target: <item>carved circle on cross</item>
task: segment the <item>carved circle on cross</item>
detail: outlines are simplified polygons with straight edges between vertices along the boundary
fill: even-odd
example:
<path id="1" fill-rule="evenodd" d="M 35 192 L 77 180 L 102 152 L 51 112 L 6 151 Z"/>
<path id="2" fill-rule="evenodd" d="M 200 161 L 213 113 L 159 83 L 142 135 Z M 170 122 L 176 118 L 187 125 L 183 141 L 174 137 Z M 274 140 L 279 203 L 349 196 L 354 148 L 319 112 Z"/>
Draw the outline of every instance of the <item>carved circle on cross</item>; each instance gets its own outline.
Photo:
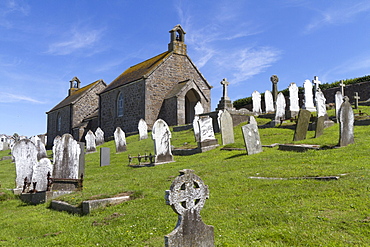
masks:
<path id="1" fill-rule="evenodd" d="M 180 215 L 183 215 L 185 211 L 190 210 L 199 212 L 203 207 L 205 203 L 205 200 L 209 198 L 209 193 L 208 186 L 204 184 L 201 178 L 194 174 L 194 170 L 185 169 L 180 171 L 180 175 L 174 180 L 169 190 L 166 191 L 165 200 L 166 198 L 166 204 L 171 206 L 176 213 Z"/>
<path id="2" fill-rule="evenodd" d="M 276 75 L 272 75 L 270 79 L 273 84 L 277 84 L 279 80 L 278 76 Z"/>

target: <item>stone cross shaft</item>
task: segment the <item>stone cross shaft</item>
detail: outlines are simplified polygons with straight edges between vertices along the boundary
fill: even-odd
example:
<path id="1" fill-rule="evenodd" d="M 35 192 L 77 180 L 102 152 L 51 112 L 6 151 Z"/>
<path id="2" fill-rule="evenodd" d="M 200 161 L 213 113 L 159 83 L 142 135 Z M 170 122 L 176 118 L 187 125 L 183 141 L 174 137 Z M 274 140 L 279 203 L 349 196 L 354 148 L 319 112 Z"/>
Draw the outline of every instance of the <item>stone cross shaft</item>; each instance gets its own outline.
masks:
<path id="1" fill-rule="evenodd" d="M 344 87 L 346 86 L 343 81 L 344 80 L 341 80 L 339 86 L 341 87 L 341 91 L 343 98 L 344 96 Z"/>
<path id="2" fill-rule="evenodd" d="M 278 93 L 277 84 L 279 80 L 279 79 L 277 75 L 272 75 L 270 78 L 271 81 L 273 85 L 272 92 L 274 104 L 275 108 L 276 106 L 277 95 Z"/>
<path id="3" fill-rule="evenodd" d="M 314 76 L 314 80 L 312 80 L 312 82 L 315 86 L 315 91 L 316 91 L 320 90 L 319 86 L 321 83 L 321 81 L 319 81 L 317 76 Z"/>
<path id="4" fill-rule="evenodd" d="M 229 100 L 228 94 L 227 87 L 229 84 L 229 83 L 225 77 L 221 82 L 221 85 L 223 85 L 223 97 L 225 100 Z"/>
<path id="5" fill-rule="evenodd" d="M 358 105 L 360 97 L 358 96 L 358 92 L 355 92 L 355 97 L 354 95 L 355 103 L 355 109 L 358 109 Z"/>

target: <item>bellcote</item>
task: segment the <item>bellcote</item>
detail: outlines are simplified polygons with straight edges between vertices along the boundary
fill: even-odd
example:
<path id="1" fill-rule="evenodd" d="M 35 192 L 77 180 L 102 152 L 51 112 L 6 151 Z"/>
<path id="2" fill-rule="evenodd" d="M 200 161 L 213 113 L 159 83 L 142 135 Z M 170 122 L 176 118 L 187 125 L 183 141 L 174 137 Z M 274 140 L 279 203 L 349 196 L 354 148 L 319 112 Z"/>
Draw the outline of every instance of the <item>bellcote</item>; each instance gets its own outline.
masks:
<path id="1" fill-rule="evenodd" d="M 81 83 L 79 79 L 77 77 L 73 77 L 71 81 L 70 82 L 69 96 L 73 94 L 73 93 L 79 89 L 80 89 L 80 85 Z"/>
<path id="2" fill-rule="evenodd" d="M 168 50 L 169 52 L 173 52 L 178 54 L 185 55 L 187 54 L 187 50 L 185 42 L 184 44 L 185 38 L 185 32 L 181 26 L 182 25 L 178 24 L 173 29 L 169 31 L 170 35 L 170 42 L 168 45 Z"/>

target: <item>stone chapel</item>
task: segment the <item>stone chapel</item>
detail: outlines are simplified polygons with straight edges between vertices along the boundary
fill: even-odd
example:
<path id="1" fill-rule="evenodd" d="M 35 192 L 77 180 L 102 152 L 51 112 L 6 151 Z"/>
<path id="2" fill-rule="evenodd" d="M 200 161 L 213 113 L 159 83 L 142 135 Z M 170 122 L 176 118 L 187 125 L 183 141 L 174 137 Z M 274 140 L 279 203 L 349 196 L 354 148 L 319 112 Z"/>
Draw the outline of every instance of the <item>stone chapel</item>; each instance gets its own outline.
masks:
<path id="1" fill-rule="evenodd" d="M 77 77 L 72 78 L 68 96 L 47 113 L 48 117 L 47 125 L 48 141 L 48 147 L 52 147 L 53 139 L 57 136 L 66 133 L 72 134 L 76 140 L 81 141 L 88 130 L 95 131 L 98 126 L 103 130 L 106 138 L 112 137 L 117 126 L 127 133 L 137 131 L 139 119 L 144 119 L 150 130 L 155 121 L 161 117 L 170 126 L 192 123 L 195 114 L 194 107 L 197 102 L 201 102 L 205 112 L 210 112 L 211 104 L 210 91 L 212 87 L 203 76 L 187 54 L 187 47 L 185 43 L 185 32 L 180 25 L 176 25 L 170 32 L 170 42 L 168 46 L 168 50 L 144 61 L 128 68 L 107 86 L 102 79 L 81 88 Z"/>

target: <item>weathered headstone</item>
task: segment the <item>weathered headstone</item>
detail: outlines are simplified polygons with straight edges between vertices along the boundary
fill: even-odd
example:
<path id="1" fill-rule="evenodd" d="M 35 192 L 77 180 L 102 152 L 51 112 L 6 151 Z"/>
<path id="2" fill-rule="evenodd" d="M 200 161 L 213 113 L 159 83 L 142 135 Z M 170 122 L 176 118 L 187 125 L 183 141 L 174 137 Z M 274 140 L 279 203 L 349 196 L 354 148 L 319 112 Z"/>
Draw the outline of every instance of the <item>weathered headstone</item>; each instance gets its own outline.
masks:
<path id="1" fill-rule="evenodd" d="M 308 128 L 311 115 L 311 112 L 305 109 L 301 109 L 299 112 L 298 118 L 295 130 L 294 135 L 293 141 L 298 141 L 306 139 L 306 136 Z"/>
<path id="2" fill-rule="evenodd" d="M 272 94 L 269 90 L 266 90 L 264 95 L 265 103 L 265 111 L 266 113 L 270 113 L 275 111 L 274 106 L 274 102 Z"/>
<path id="3" fill-rule="evenodd" d="M 343 102 L 343 96 L 341 92 L 337 91 L 335 95 L 335 105 L 336 113 L 337 123 L 339 119 L 339 112 L 341 105 Z"/>
<path id="4" fill-rule="evenodd" d="M 159 163 L 172 162 L 173 158 L 171 148 L 171 144 L 170 140 L 172 136 L 169 128 L 167 124 L 164 120 L 160 119 L 159 119 L 154 123 L 152 131 L 152 138 L 154 141 L 155 155 L 156 155 L 155 159 L 155 163 Z"/>
<path id="5" fill-rule="evenodd" d="M 311 112 L 315 112 L 316 110 L 315 106 L 314 108 L 313 99 L 312 88 L 312 84 L 309 80 L 305 80 L 304 85 L 304 109 L 305 109 Z"/>
<path id="6" fill-rule="evenodd" d="M 242 125 L 242 130 L 245 144 L 246 148 L 247 154 L 250 155 L 262 152 L 262 145 L 260 139 L 258 128 L 258 127 L 255 120 L 253 116 L 251 116 L 250 119 L 250 123 L 243 126 Z"/>
<path id="7" fill-rule="evenodd" d="M 36 190 L 39 191 L 46 191 L 48 183 L 47 176 L 49 172 L 52 177 L 53 167 L 53 166 L 48 158 L 42 158 L 34 168 L 33 170 L 32 183 L 36 182 Z"/>
<path id="8" fill-rule="evenodd" d="M 204 109 L 200 101 L 198 101 L 194 108 L 195 114 L 195 116 L 193 122 L 193 129 L 196 142 L 199 142 L 200 138 L 199 133 L 199 124 L 198 126 L 199 115 L 203 113 L 204 111 Z"/>
<path id="9" fill-rule="evenodd" d="M 94 134 L 91 130 L 89 130 L 86 135 L 85 137 L 86 143 L 86 152 L 89 153 L 96 152 L 96 138 Z"/>
<path id="10" fill-rule="evenodd" d="M 290 83 L 289 87 L 289 91 L 290 109 L 289 107 L 290 113 L 290 117 L 293 118 L 297 116 L 300 109 L 299 106 L 299 98 L 298 94 L 299 90 L 296 84 L 297 83 Z"/>
<path id="11" fill-rule="evenodd" d="M 319 117 L 327 115 L 326 106 L 326 99 L 323 93 L 322 93 L 321 90 L 317 91 L 316 90 L 315 96 L 316 100 L 317 116 Z"/>
<path id="12" fill-rule="evenodd" d="M 96 146 L 102 145 L 104 142 L 104 134 L 103 130 L 99 127 L 98 127 L 95 132 L 96 142 Z"/>
<path id="13" fill-rule="evenodd" d="M 53 145 L 52 149 L 53 153 L 53 164 L 55 164 L 55 160 L 57 159 L 61 159 L 60 157 L 56 157 L 57 154 L 56 151 L 58 148 L 58 144 L 59 146 L 61 142 L 61 138 L 59 135 L 55 137 L 53 141 Z M 62 153 L 58 153 L 59 155 Z"/>
<path id="14" fill-rule="evenodd" d="M 15 160 L 16 176 L 16 188 L 23 188 L 25 178 L 27 177 L 27 181 L 31 182 L 33 174 L 33 168 L 37 166 L 38 163 L 37 158 L 37 149 L 34 143 L 28 139 L 23 139 L 15 143 L 12 152 L 12 154 Z"/>
<path id="15" fill-rule="evenodd" d="M 147 130 L 148 128 L 146 123 L 144 119 L 140 119 L 138 125 L 139 136 L 139 140 L 147 139 L 148 137 L 148 130 Z"/>
<path id="16" fill-rule="evenodd" d="M 220 130 L 222 137 L 222 145 L 224 145 L 234 143 L 234 139 L 233 122 L 232 118 L 230 114 L 227 110 L 223 110 L 221 115 L 220 118 Z"/>
<path id="17" fill-rule="evenodd" d="M 339 119 L 340 129 L 339 146 L 346 146 L 350 144 L 354 143 L 354 114 L 350 102 L 349 104 L 349 99 L 346 95 L 344 98 L 344 102 L 343 102 L 339 111 Z"/>
<path id="18" fill-rule="evenodd" d="M 260 113 L 262 112 L 261 107 L 261 96 L 259 92 L 258 91 L 254 91 L 252 94 L 253 113 L 261 114 Z"/>
<path id="19" fill-rule="evenodd" d="M 323 131 L 325 127 L 324 122 L 325 124 L 325 116 L 321 116 L 317 118 L 316 122 L 315 131 L 315 135 L 314 137 L 316 138 L 322 135 L 323 133 Z"/>
<path id="20" fill-rule="evenodd" d="M 45 145 L 39 137 L 39 136 L 35 135 L 37 136 L 33 136 L 32 135 L 31 140 L 35 145 L 37 149 L 38 153 L 37 155 L 37 159 L 39 160 L 43 158 L 47 157 L 47 155 Z"/>
<path id="21" fill-rule="evenodd" d="M 280 122 L 285 119 L 285 111 L 286 105 L 285 96 L 280 92 L 277 97 L 276 104 L 276 110 L 275 117 L 275 121 L 279 121 Z"/>
<path id="22" fill-rule="evenodd" d="M 79 179 L 81 171 L 79 165 L 80 167 L 79 157 L 80 159 L 80 153 L 84 151 L 80 149 L 80 145 L 74 140 L 72 135 L 68 134 L 64 134 L 61 139 L 60 143 L 56 147 L 55 161 L 54 162 L 53 177 L 60 178 Z"/>
<path id="23" fill-rule="evenodd" d="M 360 97 L 358 96 L 358 92 L 355 92 L 355 97 L 354 95 L 355 103 L 355 109 L 358 109 L 359 101 Z"/>
<path id="24" fill-rule="evenodd" d="M 208 117 L 201 117 L 198 121 L 199 128 L 200 132 L 200 140 L 198 143 L 198 149 L 199 147 L 202 151 L 207 151 L 212 149 L 218 146 L 218 142 L 216 138 L 215 137 L 213 129 L 212 118 Z"/>
<path id="25" fill-rule="evenodd" d="M 178 214 L 178 221 L 175 229 L 169 234 L 165 236 L 165 247 L 186 246 L 193 246 L 214 247 L 214 230 L 213 226 L 204 224 L 200 215 L 200 212 L 209 196 L 208 186 L 204 184 L 201 178 L 194 174 L 193 170 L 186 169 L 180 171 L 180 175 L 175 179 L 171 185 L 170 190 L 167 190 L 165 194 L 166 204 L 171 206 L 174 211 Z"/>
<path id="26" fill-rule="evenodd" d="M 105 166 L 111 165 L 110 164 L 110 148 L 105 147 L 101 147 L 103 148 L 100 148 L 100 167 Z"/>
<path id="27" fill-rule="evenodd" d="M 115 145 L 116 149 L 116 153 L 118 153 L 126 151 L 126 140 L 124 131 L 119 127 L 117 127 L 114 133 Z"/>

